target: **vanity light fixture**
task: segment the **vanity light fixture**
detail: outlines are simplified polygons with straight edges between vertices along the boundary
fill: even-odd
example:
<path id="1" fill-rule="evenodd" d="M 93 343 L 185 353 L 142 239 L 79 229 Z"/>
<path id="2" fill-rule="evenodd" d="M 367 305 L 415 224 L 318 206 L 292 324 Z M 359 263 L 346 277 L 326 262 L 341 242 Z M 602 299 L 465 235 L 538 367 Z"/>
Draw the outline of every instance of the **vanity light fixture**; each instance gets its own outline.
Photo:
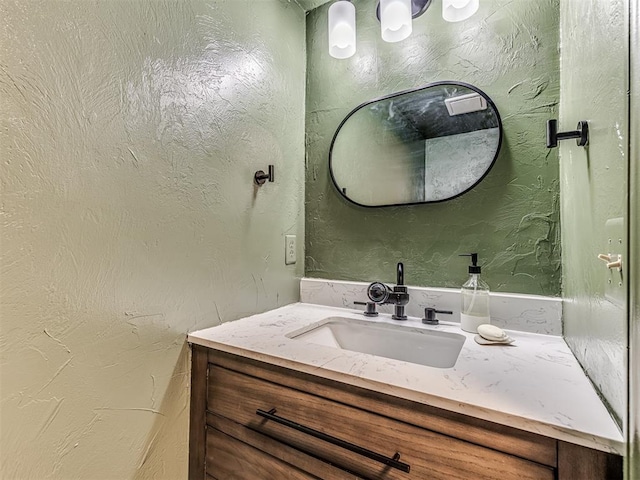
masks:
<path id="1" fill-rule="evenodd" d="M 403 40 L 410 36 L 412 29 L 412 0 L 380 0 L 379 5 L 379 17 L 381 25 L 381 35 L 383 40 L 391 43 Z"/>
<path id="2" fill-rule="evenodd" d="M 431 4 L 432 0 L 380 0 L 377 5 L 376 11 L 376 15 L 381 24 L 381 34 L 384 41 L 391 42 L 396 42 L 406 38 L 412 33 L 412 20 L 423 14 Z"/>
<path id="3" fill-rule="evenodd" d="M 465 20 L 469 18 L 476 13 L 479 7 L 479 0 L 443 0 L 442 7 L 443 7 L 442 14 L 444 20 L 450 22 L 457 22 Z"/>
<path id="4" fill-rule="evenodd" d="M 348 0 L 338 0 L 330 6 L 328 14 L 328 24 L 329 52 L 332 57 L 339 59 L 345 59 L 351 57 L 356 50 L 355 6 Z"/>
<path id="5" fill-rule="evenodd" d="M 376 15 L 381 24 L 381 35 L 383 40 L 387 42 L 398 42 L 409 37 L 412 32 L 412 21 L 424 13 L 431 6 L 432 0 L 379 0 L 377 4 Z M 350 57 L 356 52 L 356 44 L 355 7 L 351 0 L 336 0 L 329 8 L 328 16 L 329 42 L 329 52 L 332 57 L 339 59 L 345 59 Z M 442 17 L 449 22 L 457 22 L 468 19 L 479 9 L 479 0 L 442 0 L 443 4 Z"/>

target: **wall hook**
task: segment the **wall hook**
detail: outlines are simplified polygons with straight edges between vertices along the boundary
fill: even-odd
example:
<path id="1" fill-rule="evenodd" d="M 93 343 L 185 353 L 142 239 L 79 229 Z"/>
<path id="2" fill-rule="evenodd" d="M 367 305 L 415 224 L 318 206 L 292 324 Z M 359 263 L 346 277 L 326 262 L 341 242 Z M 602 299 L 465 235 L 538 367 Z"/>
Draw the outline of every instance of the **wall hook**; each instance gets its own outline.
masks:
<path id="1" fill-rule="evenodd" d="M 547 121 L 546 129 L 547 135 L 546 144 L 547 148 L 552 148 L 557 147 L 558 141 L 567 139 L 576 138 L 576 142 L 578 146 L 586 146 L 588 143 L 588 121 L 579 121 L 577 125 L 577 130 L 565 132 L 557 132 L 557 119 L 552 119 Z"/>
<path id="2" fill-rule="evenodd" d="M 264 184 L 267 180 L 270 182 L 274 182 L 274 165 L 268 165 L 268 174 L 261 170 L 256 171 L 254 175 L 254 181 L 256 185 L 260 186 Z"/>

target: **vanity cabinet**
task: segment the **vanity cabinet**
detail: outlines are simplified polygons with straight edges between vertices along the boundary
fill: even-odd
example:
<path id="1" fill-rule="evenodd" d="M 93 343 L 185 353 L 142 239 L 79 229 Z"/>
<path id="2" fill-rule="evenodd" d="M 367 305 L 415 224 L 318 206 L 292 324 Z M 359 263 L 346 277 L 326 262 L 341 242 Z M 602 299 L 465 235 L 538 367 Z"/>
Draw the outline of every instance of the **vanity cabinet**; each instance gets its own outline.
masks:
<path id="1" fill-rule="evenodd" d="M 622 479 L 622 461 L 621 457 L 405 400 L 338 382 L 194 345 L 192 360 L 192 375 L 189 480 L 216 479 L 278 480 L 287 479 L 429 479 L 608 480 Z"/>

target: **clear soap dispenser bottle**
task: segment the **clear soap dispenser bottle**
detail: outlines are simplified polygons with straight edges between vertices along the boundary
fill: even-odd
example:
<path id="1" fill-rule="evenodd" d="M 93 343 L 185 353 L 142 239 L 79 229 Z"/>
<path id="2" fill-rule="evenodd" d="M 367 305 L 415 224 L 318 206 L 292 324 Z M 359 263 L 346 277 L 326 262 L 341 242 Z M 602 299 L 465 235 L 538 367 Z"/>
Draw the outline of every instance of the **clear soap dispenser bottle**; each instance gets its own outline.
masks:
<path id="1" fill-rule="evenodd" d="M 477 265 L 478 253 L 462 254 L 461 256 L 470 256 L 472 265 L 468 268 L 469 277 L 462 287 L 461 292 L 461 326 L 462 330 L 473 333 L 477 333 L 477 326 L 490 323 L 490 305 L 489 287 L 480 277 L 481 271 L 481 267 Z"/>

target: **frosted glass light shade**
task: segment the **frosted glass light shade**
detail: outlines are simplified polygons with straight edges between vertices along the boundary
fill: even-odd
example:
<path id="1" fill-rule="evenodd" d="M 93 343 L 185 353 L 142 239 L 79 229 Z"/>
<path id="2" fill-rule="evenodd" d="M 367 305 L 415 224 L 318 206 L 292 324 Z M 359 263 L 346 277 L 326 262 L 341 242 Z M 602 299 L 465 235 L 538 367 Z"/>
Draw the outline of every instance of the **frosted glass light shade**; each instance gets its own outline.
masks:
<path id="1" fill-rule="evenodd" d="M 442 13 L 443 19 L 449 22 L 457 22 L 465 20 L 469 18 L 476 13 L 479 7 L 479 0 L 443 0 L 443 9 Z"/>
<path id="2" fill-rule="evenodd" d="M 405 39 L 410 36 L 412 29 L 412 11 L 411 0 L 380 0 L 380 12 L 381 34 L 383 40 L 387 42 L 397 42 Z"/>
<path id="3" fill-rule="evenodd" d="M 338 0 L 331 5 L 328 12 L 329 44 L 329 52 L 332 57 L 342 59 L 351 57 L 356 51 L 355 7 L 350 1 L 344 0 Z"/>

